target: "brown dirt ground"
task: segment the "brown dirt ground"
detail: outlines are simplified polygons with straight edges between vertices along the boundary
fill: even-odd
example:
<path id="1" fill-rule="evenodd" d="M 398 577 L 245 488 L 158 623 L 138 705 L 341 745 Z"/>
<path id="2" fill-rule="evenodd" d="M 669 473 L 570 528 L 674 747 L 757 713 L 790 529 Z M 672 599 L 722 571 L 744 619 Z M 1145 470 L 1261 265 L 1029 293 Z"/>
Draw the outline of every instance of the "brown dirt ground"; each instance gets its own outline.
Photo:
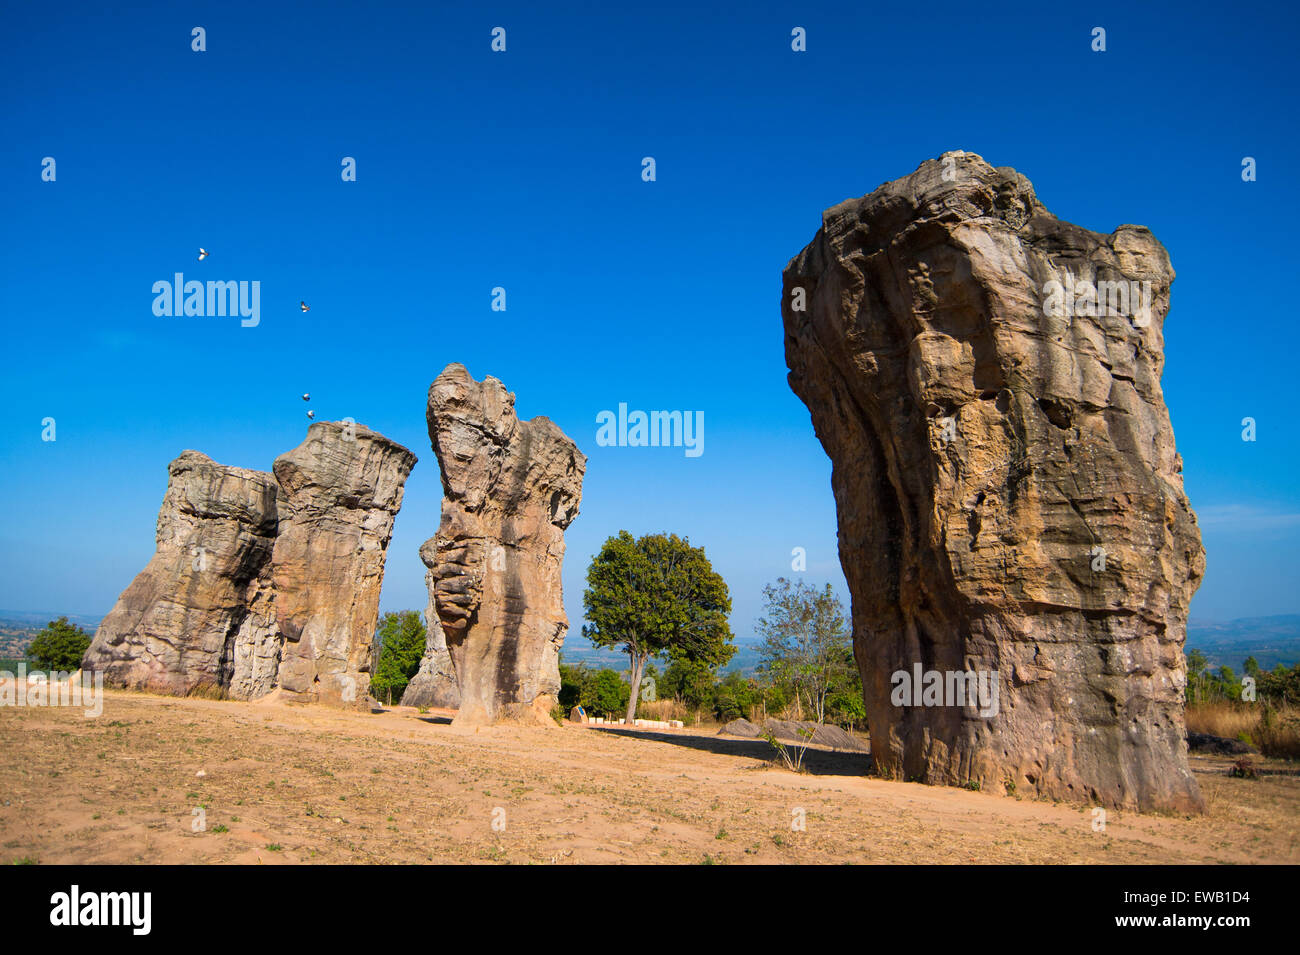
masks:
<path id="1" fill-rule="evenodd" d="M 79 708 L 0 708 L 0 863 L 399 863 L 452 862 L 573 863 L 1297 863 L 1300 859 L 1300 779 L 1286 763 L 1259 762 L 1282 773 L 1249 780 L 1228 778 L 1229 758 L 1192 757 L 1210 811 L 1196 818 L 1110 812 L 1105 833 L 1094 832 L 1089 808 L 879 779 L 865 775 L 866 758 L 847 753 L 811 752 L 812 772 L 798 776 L 773 764 L 768 744 L 691 730 L 647 731 L 585 727 L 460 729 L 449 725 L 449 714 L 394 707 L 376 715 L 281 703 L 239 703 L 109 691 L 101 717 L 87 720 Z M 194 832 L 192 809 L 205 806 L 206 831 Z M 806 831 L 791 831 L 794 810 L 806 813 Z"/>

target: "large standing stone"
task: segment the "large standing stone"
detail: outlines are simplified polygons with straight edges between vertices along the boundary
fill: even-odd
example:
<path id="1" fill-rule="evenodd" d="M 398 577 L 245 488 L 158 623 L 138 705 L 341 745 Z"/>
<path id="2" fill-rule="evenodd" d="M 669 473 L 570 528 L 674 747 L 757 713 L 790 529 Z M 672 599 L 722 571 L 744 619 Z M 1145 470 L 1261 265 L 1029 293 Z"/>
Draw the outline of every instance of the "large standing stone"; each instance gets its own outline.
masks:
<path id="1" fill-rule="evenodd" d="M 450 364 L 431 385 L 427 407 L 428 432 L 441 469 L 444 497 L 440 530 L 421 550 L 430 569 L 431 601 L 444 631 L 461 697 L 457 722 L 479 723 L 513 720 L 547 723 L 559 690 L 558 653 L 568 626 L 562 600 L 563 531 L 577 515 L 586 460 L 573 442 L 545 417 L 519 422 L 514 410 L 514 396 L 494 377 L 477 383 L 461 364 Z"/>
<path id="2" fill-rule="evenodd" d="M 1189 601 L 1203 575 L 1204 557 L 1160 387 L 1164 322 L 1173 274 L 1166 251 L 1147 229 L 1125 224 L 1106 236 L 1057 220 L 1039 202 L 1028 180 L 1009 168 L 995 169 L 973 154 L 957 152 L 922 164 L 914 174 L 824 212 L 822 229 L 784 272 L 783 313 L 790 385 L 810 409 L 816 432 L 832 461 L 841 560 L 852 595 L 855 650 L 863 679 L 873 754 L 880 769 L 914 779 L 1093 801 L 1116 807 L 1198 809 L 1202 800 L 1187 765 L 1183 715 L 1185 625 Z M 898 673 L 914 673 L 997 672 L 996 706 L 915 705 Z"/>
<path id="3" fill-rule="evenodd" d="M 273 474 L 221 466 L 193 450 L 185 452 L 169 466 L 170 481 L 158 519 L 157 551 L 100 626 L 83 660 L 84 669 L 104 672 L 108 684 L 184 695 L 205 688 L 232 698 L 256 699 L 279 687 L 298 700 L 362 701 L 368 691 L 370 651 L 376 628 L 386 550 L 407 477 L 416 460 L 410 451 L 359 424 L 320 422 L 312 425 L 303 444 L 276 460 Z"/>
<path id="4" fill-rule="evenodd" d="M 283 648 L 278 678 L 285 692 L 303 699 L 348 702 L 362 701 L 368 693 L 372 645 L 376 628 L 387 546 L 402 502 L 405 481 L 417 459 L 407 448 L 361 425 L 317 421 L 300 447 L 277 458 L 272 469 L 282 489 L 279 507 L 281 524 L 272 559 L 272 585 L 276 598 L 276 617 Z"/>
<path id="5" fill-rule="evenodd" d="M 240 631 L 255 625 L 249 618 L 249 601 L 268 571 L 277 527 L 277 487 L 272 474 L 220 465 L 197 451 L 185 451 L 168 466 L 169 480 L 157 521 L 156 553 L 120 597 L 100 625 L 83 661 L 83 668 L 102 672 L 110 685 L 177 694 L 227 685 Z"/>

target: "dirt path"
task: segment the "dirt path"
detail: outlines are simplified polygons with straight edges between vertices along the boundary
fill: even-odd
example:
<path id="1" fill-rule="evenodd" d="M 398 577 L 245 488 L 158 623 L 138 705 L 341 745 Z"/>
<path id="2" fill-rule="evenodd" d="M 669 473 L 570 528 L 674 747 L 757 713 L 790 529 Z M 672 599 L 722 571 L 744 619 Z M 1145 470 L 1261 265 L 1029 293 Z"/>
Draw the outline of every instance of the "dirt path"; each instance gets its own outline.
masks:
<path id="1" fill-rule="evenodd" d="M 1300 863 L 1300 776 L 1228 779 L 1228 759 L 1192 759 L 1210 808 L 1205 818 L 1186 818 L 1110 812 L 1104 833 L 1093 831 L 1090 809 L 866 777 L 861 755 L 817 753 L 810 774 L 796 775 L 771 766 L 767 744 L 694 732 L 583 728 L 462 730 L 448 725 L 448 715 L 398 708 L 373 716 L 297 705 L 218 702 L 109 692 L 102 717 L 87 720 L 77 708 L 0 708 L 0 864 L 27 858 L 43 863 L 527 862 L 924 863 Z"/>

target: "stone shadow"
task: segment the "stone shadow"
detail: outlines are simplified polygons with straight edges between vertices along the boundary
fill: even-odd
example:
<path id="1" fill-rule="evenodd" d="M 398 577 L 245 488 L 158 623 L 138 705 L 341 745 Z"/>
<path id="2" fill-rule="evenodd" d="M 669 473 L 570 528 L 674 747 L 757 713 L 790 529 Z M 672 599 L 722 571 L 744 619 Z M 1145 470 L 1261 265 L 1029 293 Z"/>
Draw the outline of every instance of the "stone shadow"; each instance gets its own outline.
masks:
<path id="1" fill-rule="evenodd" d="M 766 741 L 723 736 L 703 736 L 690 733 L 670 733 L 638 730 L 615 726 L 593 726 L 588 729 L 638 739 L 644 739 L 681 746 L 725 756 L 744 757 L 770 762 L 775 760 L 780 766 L 780 757 L 774 748 Z M 804 756 L 803 766 L 811 775 L 842 776 L 868 776 L 873 774 L 873 762 L 870 754 L 825 749 L 810 745 Z"/>

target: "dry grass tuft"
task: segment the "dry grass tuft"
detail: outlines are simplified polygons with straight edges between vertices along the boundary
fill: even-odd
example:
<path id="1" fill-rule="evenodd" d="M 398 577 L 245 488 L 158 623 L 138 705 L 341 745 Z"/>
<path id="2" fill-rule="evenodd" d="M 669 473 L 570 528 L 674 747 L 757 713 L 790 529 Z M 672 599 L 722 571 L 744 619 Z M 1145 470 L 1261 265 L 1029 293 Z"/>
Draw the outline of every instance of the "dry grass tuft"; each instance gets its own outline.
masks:
<path id="1" fill-rule="evenodd" d="M 683 702 L 672 698 L 649 701 L 639 701 L 637 708 L 637 717 L 655 720 L 680 720 L 684 722 L 690 722 L 693 714 L 689 707 Z"/>
<path id="2" fill-rule="evenodd" d="M 1191 705 L 1186 709 L 1186 724 L 1189 732 L 1207 734 L 1232 739 L 1242 739 L 1257 747 L 1263 755 L 1277 758 L 1300 759 L 1300 707 L 1285 705 L 1279 707 L 1230 701 L 1218 701 Z"/>
<path id="3" fill-rule="evenodd" d="M 1236 740 L 1244 733 L 1254 738 L 1253 732 L 1260 721 L 1260 708 L 1249 704 L 1241 704 L 1230 701 L 1221 701 L 1189 705 L 1186 711 L 1186 723 L 1188 732 L 1206 734 Z"/>
<path id="4" fill-rule="evenodd" d="M 201 683 L 190 689 L 186 696 L 194 698 L 216 700 L 222 700 L 227 699 L 227 691 L 219 685 L 214 683 Z"/>

